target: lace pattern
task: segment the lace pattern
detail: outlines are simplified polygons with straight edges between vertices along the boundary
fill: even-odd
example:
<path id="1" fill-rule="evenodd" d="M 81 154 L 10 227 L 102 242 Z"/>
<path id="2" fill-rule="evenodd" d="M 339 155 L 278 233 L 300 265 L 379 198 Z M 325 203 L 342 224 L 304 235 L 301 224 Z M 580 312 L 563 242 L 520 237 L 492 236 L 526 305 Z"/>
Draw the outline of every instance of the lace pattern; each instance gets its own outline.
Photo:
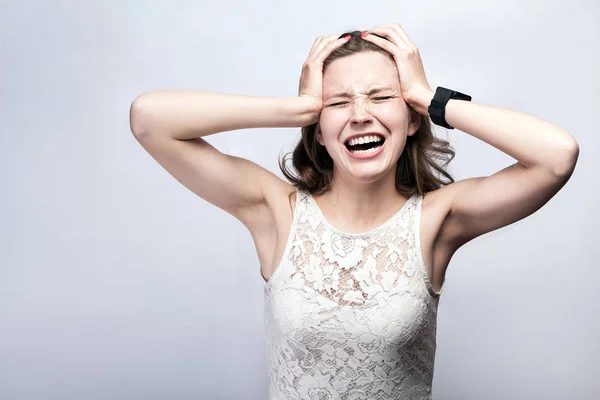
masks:
<path id="1" fill-rule="evenodd" d="M 397 213 L 382 225 L 366 233 L 352 234 L 339 231 L 330 225 L 309 193 L 297 190 L 296 205 L 292 224 L 282 261 L 265 284 L 265 324 L 268 340 L 268 362 L 269 398 L 273 400 L 293 399 L 344 400 L 430 399 L 434 365 L 437 307 L 440 294 L 433 291 L 422 260 L 420 240 L 420 221 L 422 196 L 414 194 Z"/>

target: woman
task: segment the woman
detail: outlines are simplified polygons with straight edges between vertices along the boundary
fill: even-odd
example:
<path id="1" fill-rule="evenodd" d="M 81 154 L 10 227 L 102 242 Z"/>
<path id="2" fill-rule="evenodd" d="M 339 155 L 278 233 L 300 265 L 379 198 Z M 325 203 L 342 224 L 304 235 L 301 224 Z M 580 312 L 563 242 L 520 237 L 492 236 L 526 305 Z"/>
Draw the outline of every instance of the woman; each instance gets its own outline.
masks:
<path id="1" fill-rule="evenodd" d="M 445 115 L 434 117 L 437 124 L 462 130 L 515 158 L 518 162 L 490 176 L 454 181 L 433 159 L 454 154 L 447 143 L 432 136 L 429 120 L 435 93 L 428 84 L 418 50 L 398 24 L 380 26 L 367 32 L 318 37 L 303 67 L 298 97 L 285 99 L 242 96 L 196 91 L 162 91 L 142 94 L 131 105 L 131 128 L 138 141 L 168 172 L 197 195 L 239 219 L 249 230 L 255 243 L 265 283 L 265 319 L 269 342 L 269 391 L 271 399 L 430 399 L 434 365 L 437 306 L 448 264 L 456 250 L 474 238 L 521 220 L 542 207 L 570 178 L 578 156 L 578 144 L 567 131 L 547 121 L 526 114 L 453 98 L 445 104 Z M 248 160 L 220 153 L 201 137 L 219 132 L 256 127 L 302 127 L 302 139 L 292 154 L 297 177 L 280 168 L 291 184 Z M 443 174 L 451 182 L 441 182 L 433 171 Z"/>

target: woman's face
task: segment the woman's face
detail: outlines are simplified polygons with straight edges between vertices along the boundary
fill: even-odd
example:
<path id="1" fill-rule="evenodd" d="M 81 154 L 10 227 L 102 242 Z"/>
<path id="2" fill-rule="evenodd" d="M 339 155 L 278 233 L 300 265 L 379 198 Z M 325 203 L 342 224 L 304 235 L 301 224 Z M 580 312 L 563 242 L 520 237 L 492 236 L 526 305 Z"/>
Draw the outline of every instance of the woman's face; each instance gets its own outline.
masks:
<path id="1" fill-rule="evenodd" d="M 413 135 L 421 123 L 418 114 L 413 111 L 412 120 L 410 111 L 402 97 L 397 66 L 385 54 L 370 51 L 356 54 L 336 60 L 327 66 L 323 76 L 323 106 L 317 131 L 317 139 L 321 145 L 325 146 L 334 163 L 334 178 L 344 178 L 365 183 L 375 182 L 390 173 L 395 174 L 396 164 L 404 148 L 407 135 Z M 364 132 L 375 132 L 381 135 L 385 140 L 382 148 L 378 155 L 365 159 L 359 159 L 352 156 L 345 144 L 349 137 Z M 378 88 L 383 88 L 375 93 L 371 91 Z"/>

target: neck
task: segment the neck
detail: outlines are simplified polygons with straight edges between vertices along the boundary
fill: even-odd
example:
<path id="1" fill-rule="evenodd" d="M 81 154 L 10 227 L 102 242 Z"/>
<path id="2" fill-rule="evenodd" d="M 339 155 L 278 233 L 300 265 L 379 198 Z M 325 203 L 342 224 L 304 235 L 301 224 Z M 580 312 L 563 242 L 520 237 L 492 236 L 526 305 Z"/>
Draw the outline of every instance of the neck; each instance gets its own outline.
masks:
<path id="1" fill-rule="evenodd" d="M 351 184 L 333 184 L 330 190 L 319 197 L 320 207 L 329 218 L 335 221 L 341 221 L 338 225 L 361 232 L 378 225 L 394 215 L 404 203 L 408 199 L 397 192 L 394 181 L 387 178 L 380 181 L 361 185 Z M 395 180 L 395 174 L 390 176 Z"/>

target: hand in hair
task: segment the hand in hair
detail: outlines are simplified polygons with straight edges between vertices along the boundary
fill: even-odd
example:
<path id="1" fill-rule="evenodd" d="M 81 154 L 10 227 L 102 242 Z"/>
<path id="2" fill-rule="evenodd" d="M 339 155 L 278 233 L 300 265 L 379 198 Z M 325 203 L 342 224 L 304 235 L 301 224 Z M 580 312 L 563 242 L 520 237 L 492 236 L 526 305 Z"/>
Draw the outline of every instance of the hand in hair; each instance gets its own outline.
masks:
<path id="1" fill-rule="evenodd" d="M 433 92 L 427 80 L 418 48 L 414 44 L 403 29 L 399 24 L 392 24 L 388 25 L 381 25 L 373 29 L 366 31 L 368 35 L 363 35 L 363 39 L 372 42 L 388 52 L 394 57 L 399 74 L 402 96 L 407 104 L 413 107 L 424 94 L 428 94 Z"/>
<path id="2" fill-rule="evenodd" d="M 299 84 L 299 97 L 305 99 L 313 104 L 315 108 L 315 113 L 312 117 L 309 125 L 317 122 L 323 106 L 322 92 L 323 80 L 323 64 L 325 60 L 331 52 L 345 43 L 350 39 L 350 35 L 338 39 L 339 35 L 332 35 L 328 36 L 319 36 L 314 43 L 307 59 L 302 66 L 302 72 Z"/>

